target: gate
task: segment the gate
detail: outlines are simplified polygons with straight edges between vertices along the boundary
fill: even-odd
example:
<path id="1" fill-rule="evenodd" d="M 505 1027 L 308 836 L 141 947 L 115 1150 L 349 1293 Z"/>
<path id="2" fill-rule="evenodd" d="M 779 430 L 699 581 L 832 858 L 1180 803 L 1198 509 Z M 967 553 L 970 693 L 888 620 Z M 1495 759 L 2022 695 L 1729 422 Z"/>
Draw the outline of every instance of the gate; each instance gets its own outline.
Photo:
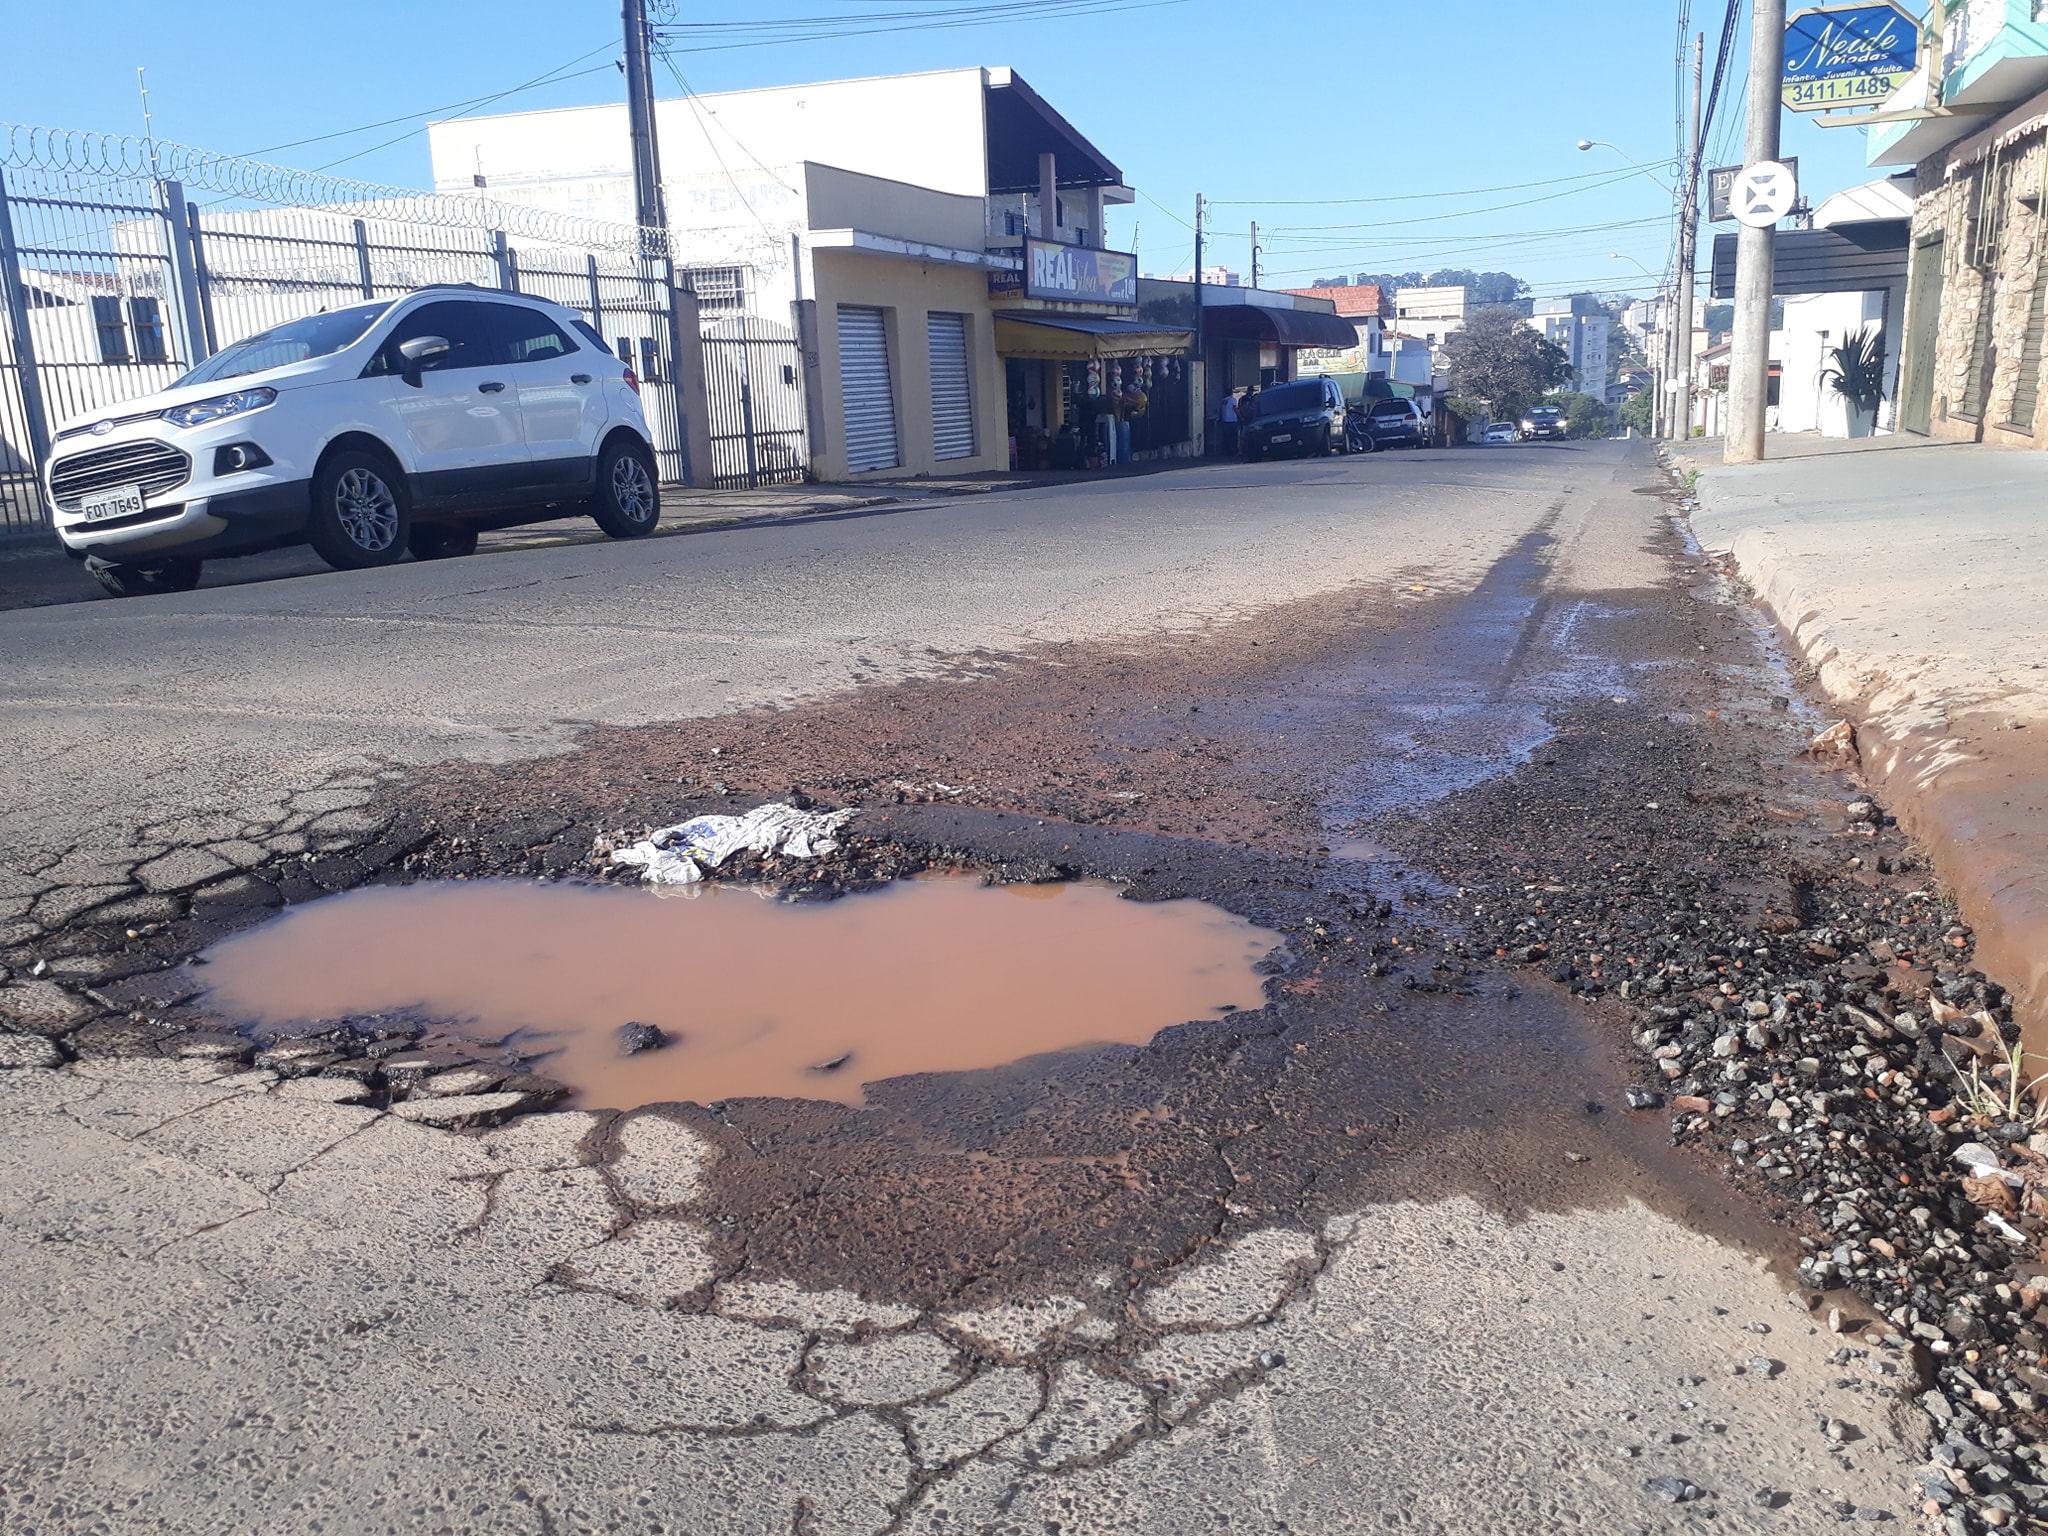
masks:
<path id="1" fill-rule="evenodd" d="M 162 388 L 174 381 L 204 349 L 195 350 L 188 246 L 180 237 L 184 205 L 179 183 L 132 177 L 83 177 L 0 169 L 0 387 L 0 527 L 35 527 L 44 523 L 37 472 L 58 420 Z"/>
<path id="2" fill-rule="evenodd" d="M 48 526 L 37 475 L 58 421 L 163 388 L 214 350 L 287 320 L 350 304 L 398 297 L 431 284 L 461 284 L 546 298 L 578 312 L 636 374 L 663 481 L 748 486 L 801 480 L 808 468 L 800 352 L 791 329 L 740 314 L 707 317 L 702 336 L 714 464 L 689 465 L 677 358 L 691 359 L 696 339 L 679 334 L 676 282 L 693 280 L 656 248 L 660 235 L 472 195 L 413 193 L 280 169 L 166 143 L 0 126 L 0 528 Z M 736 289 L 745 274 L 727 268 Z"/>
<path id="3" fill-rule="evenodd" d="M 702 326 L 702 347 L 712 458 L 709 483 L 715 486 L 755 488 L 763 485 L 801 483 L 806 477 L 808 453 L 799 343 L 792 328 L 746 314 L 706 317 Z"/>

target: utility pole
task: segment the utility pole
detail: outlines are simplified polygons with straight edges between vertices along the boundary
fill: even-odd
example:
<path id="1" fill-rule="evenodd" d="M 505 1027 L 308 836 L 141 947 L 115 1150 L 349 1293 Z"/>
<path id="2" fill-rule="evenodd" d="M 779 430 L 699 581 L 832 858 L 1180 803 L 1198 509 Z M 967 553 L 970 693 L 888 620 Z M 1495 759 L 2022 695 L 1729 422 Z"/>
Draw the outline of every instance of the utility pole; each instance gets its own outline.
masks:
<path id="1" fill-rule="evenodd" d="M 1733 464 L 1761 462 L 1765 455 L 1765 422 L 1768 393 L 1770 311 L 1775 280 L 1775 227 L 1754 228 L 1744 223 L 1738 232 L 1736 286 L 1724 462 Z M 1785 0 L 1754 0 L 1747 128 L 1744 161 L 1746 167 L 1779 159 L 1785 16 Z"/>
<path id="2" fill-rule="evenodd" d="M 1200 391 L 1205 428 L 1207 419 L 1208 377 L 1204 339 L 1203 287 L 1205 197 L 1197 193 L 1195 201 L 1194 224 L 1194 354 L 1191 366 L 1202 387 Z M 1205 441 L 1202 446 L 1206 450 L 1210 445 Z"/>
<path id="3" fill-rule="evenodd" d="M 1260 276 L 1258 227 L 1254 220 L 1250 226 L 1250 285 L 1254 290 L 1258 289 Z"/>
<path id="4" fill-rule="evenodd" d="M 666 230 L 667 222 L 657 145 L 650 54 L 650 36 L 645 0 L 623 0 L 624 54 L 634 179 L 636 224 L 643 230 Z"/>
<path id="5" fill-rule="evenodd" d="M 1645 355 L 1651 371 L 1652 415 L 1646 436 L 1660 440 L 1666 436 L 1670 417 L 1670 395 L 1666 388 L 1672 355 L 1673 296 L 1667 288 L 1660 287 L 1653 297 L 1652 322 L 1645 339 Z"/>
<path id="6" fill-rule="evenodd" d="M 1673 393 L 1674 422 L 1671 437 L 1680 440 L 1691 439 L 1694 377 L 1692 347 L 1694 323 L 1696 249 L 1699 217 L 1698 198 L 1701 170 L 1701 118 L 1704 77 L 1704 33 L 1696 34 L 1690 126 L 1686 167 L 1682 183 L 1683 202 L 1680 211 L 1677 312 L 1673 352 L 1674 380 L 1679 386 Z"/>

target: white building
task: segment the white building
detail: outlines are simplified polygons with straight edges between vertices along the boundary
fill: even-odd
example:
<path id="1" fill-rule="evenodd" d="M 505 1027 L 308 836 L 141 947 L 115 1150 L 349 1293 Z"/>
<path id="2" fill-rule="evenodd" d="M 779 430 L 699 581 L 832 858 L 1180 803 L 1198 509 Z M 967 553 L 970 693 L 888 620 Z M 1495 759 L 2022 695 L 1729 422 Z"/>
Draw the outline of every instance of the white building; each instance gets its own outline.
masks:
<path id="1" fill-rule="evenodd" d="M 1885 350 L 1885 396 L 1877 415 L 1876 430 L 1881 434 L 1892 431 L 1900 357 L 1891 332 L 1904 308 L 1903 284 L 1865 291 L 1785 295 L 1783 299 L 1783 325 L 1771 335 L 1770 356 L 1777 369 L 1776 428 L 1782 431 L 1817 431 L 1828 436 L 1848 436 L 1847 404 L 1821 381 L 1833 361 L 1832 350 L 1861 329 L 1875 330 Z M 1895 180 L 1888 178 L 1849 188 L 1828 197 L 1814 210 L 1813 227 L 1847 232 L 1913 218 L 1913 199 Z"/>
<path id="2" fill-rule="evenodd" d="M 815 471 L 824 478 L 1008 468 L 1012 442 L 1096 431 L 1106 390 L 1145 396 L 1161 407 L 1142 428 L 1153 448 L 1174 409 L 1199 422 L 1178 357 L 1189 333 L 1137 322 L 1136 257 L 1103 249 L 1106 210 L 1134 199 L 1116 166 L 1009 69 L 973 68 L 712 94 L 656 102 L 656 127 L 672 244 L 700 293 L 716 290 L 763 323 L 803 331 Z M 633 193 L 625 106 L 609 105 L 434 122 L 428 129 L 437 188 L 471 187 L 480 176 L 493 197 L 608 219 L 632 219 Z"/>
<path id="3" fill-rule="evenodd" d="M 1611 321 L 1604 307 L 1588 295 L 1536 299 L 1529 324 L 1566 352 L 1573 373 L 1564 388 L 1605 400 L 1607 387 L 1608 340 Z"/>
<path id="4" fill-rule="evenodd" d="M 1461 286 L 1403 288 L 1396 291 L 1393 298 L 1395 323 L 1403 333 L 1419 338 L 1435 349 L 1452 332 L 1463 328 L 1470 307 L 1467 288 Z"/>

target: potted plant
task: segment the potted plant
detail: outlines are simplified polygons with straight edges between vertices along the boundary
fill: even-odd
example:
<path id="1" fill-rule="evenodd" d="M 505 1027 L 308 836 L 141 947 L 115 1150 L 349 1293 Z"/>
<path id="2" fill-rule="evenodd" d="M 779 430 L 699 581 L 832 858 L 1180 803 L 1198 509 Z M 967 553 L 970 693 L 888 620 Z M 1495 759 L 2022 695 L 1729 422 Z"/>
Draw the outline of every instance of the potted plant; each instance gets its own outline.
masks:
<path id="1" fill-rule="evenodd" d="M 1821 385 L 1843 401 L 1847 420 L 1847 437 L 1858 438 L 1872 436 L 1878 407 L 1883 397 L 1884 349 L 1881 333 L 1874 327 L 1865 326 L 1845 336 L 1842 342 L 1828 350 L 1829 362 L 1820 375 Z"/>

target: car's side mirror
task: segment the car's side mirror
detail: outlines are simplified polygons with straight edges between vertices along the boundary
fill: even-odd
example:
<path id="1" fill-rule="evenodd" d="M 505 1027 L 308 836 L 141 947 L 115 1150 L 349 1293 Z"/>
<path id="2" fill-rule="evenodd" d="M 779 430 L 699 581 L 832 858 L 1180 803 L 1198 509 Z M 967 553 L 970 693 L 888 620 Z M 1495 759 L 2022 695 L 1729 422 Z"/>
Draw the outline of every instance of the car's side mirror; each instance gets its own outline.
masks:
<path id="1" fill-rule="evenodd" d="M 432 360 L 446 356 L 450 350 L 450 343 L 446 338 L 438 336 L 419 336 L 401 343 L 397 349 L 401 360 L 401 376 L 405 383 L 414 388 L 422 387 L 422 375 L 425 365 Z"/>

